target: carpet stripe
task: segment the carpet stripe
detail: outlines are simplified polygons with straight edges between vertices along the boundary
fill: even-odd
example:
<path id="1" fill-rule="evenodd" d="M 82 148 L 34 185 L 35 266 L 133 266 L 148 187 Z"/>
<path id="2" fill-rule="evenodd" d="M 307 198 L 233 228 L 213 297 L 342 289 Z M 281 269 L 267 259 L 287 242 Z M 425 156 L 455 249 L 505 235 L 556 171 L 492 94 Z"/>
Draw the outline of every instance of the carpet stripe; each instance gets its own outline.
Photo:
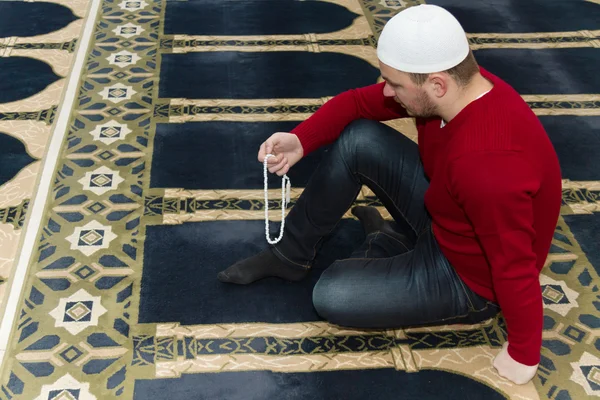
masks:
<path id="1" fill-rule="evenodd" d="M 176 337 L 181 338 L 186 337 L 203 338 L 236 338 L 261 337 L 268 336 L 288 339 L 327 336 L 374 335 L 383 335 L 395 331 L 375 330 L 354 330 L 333 325 L 326 322 L 317 321 L 315 322 L 293 323 L 274 324 L 270 323 L 238 323 L 211 325 L 180 325 L 179 323 L 167 324 L 160 324 L 156 325 L 156 337 Z"/>
<path id="2" fill-rule="evenodd" d="M 263 220 L 265 216 L 264 210 L 203 210 L 185 214 L 164 214 L 162 220 L 147 221 L 149 225 L 155 225 L 159 224 L 166 225 L 175 225 L 192 222 L 214 221 L 219 220 L 225 221 L 226 220 Z M 600 201 L 593 203 L 589 203 L 569 204 L 561 208 L 561 215 L 582 214 L 590 214 L 600 212 Z M 281 221 L 281 212 L 279 208 L 269 209 L 269 221 Z M 392 218 L 390 214 L 386 208 L 381 206 L 374 207 L 379 211 L 384 219 L 391 220 Z M 342 217 L 344 219 L 356 219 L 348 210 Z M 358 205 L 362 203 L 354 203 Z M 275 236 L 275 232 L 271 234 Z"/>
<path id="3" fill-rule="evenodd" d="M 337 46 L 366 46 L 374 50 L 376 43 L 375 39 L 367 29 L 358 29 L 333 35 L 308 33 L 299 35 L 220 36 L 182 35 L 166 36 L 161 42 L 161 50 L 168 50 L 176 53 L 183 52 L 201 52 L 218 50 L 222 51 L 245 51 L 243 49 L 249 49 L 246 51 L 280 51 L 285 48 L 298 50 L 315 51 L 321 48 L 328 51 Z"/>
<path id="4" fill-rule="evenodd" d="M 221 112 L 217 113 L 201 112 L 195 111 L 189 114 L 169 116 L 166 122 L 175 123 L 214 121 L 245 121 L 258 122 L 281 121 L 304 121 L 310 117 L 313 113 L 296 113 L 283 108 L 273 108 L 272 113 L 269 113 L 257 108 L 249 110 L 247 113 Z M 600 115 L 600 101 L 590 102 L 578 102 L 557 101 L 543 103 L 529 104 L 532 109 L 537 116 L 563 116 L 567 115 L 580 116 L 596 116 Z M 253 114 L 251 111 L 257 111 Z M 159 122 L 165 122 L 163 119 Z"/>
<path id="5" fill-rule="evenodd" d="M 560 39 L 565 38 L 600 38 L 600 30 L 581 30 L 579 31 L 535 32 L 525 33 L 467 33 L 467 37 L 471 39 L 475 39 L 479 38 L 484 39 L 490 39 L 505 40 L 509 39 L 513 40 L 528 39 L 533 39 L 556 38 Z"/>
<path id="6" fill-rule="evenodd" d="M 467 34 L 472 49 L 475 50 L 487 48 L 511 48 L 534 49 L 555 48 L 600 47 L 600 30 L 581 30 L 581 31 L 526 33 L 473 33 Z"/>
<path id="7" fill-rule="evenodd" d="M 391 351 L 382 351 L 329 355 L 271 356 L 250 354 L 234 355 L 200 356 L 192 360 L 180 360 L 172 362 L 161 362 L 156 364 L 156 378 L 172 378 L 179 377 L 183 374 L 234 371 L 245 371 L 268 370 L 276 372 L 300 372 L 346 370 L 356 370 L 388 368 L 406 369 L 397 365 Z"/>
<path id="8" fill-rule="evenodd" d="M 264 191 L 247 189 L 239 190 L 193 190 L 169 188 L 163 189 L 157 188 L 153 188 L 151 193 L 163 196 L 169 198 L 194 198 L 198 200 L 211 200 L 231 198 L 250 200 L 259 200 L 264 199 Z M 562 185 L 563 190 L 579 190 L 600 191 L 600 181 L 574 181 L 563 178 Z M 368 187 L 363 186 L 357 197 L 359 199 L 363 199 L 367 197 L 374 196 L 374 194 Z M 297 198 L 302 192 L 304 188 L 291 187 L 291 194 L 292 198 Z M 280 189 L 269 189 L 268 194 L 271 197 L 281 194 Z"/>
<path id="9" fill-rule="evenodd" d="M 392 330 L 362 329 L 356 330 L 331 324 L 323 321 L 292 323 L 235 323 L 192 325 L 183 325 L 179 323 L 157 324 L 144 324 L 143 328 L 144 332 L 155 331 L 155 337 L 175 337 L 179 338 L 192 337 L 197 339 L 238 338 L 265 337 L 265 336 L 283 338 L 287 339 L 329 336 L 346 336 L 359 335 L 363 336 L 376 335 L 394 336 L 400 339 L 407 339 L 407 334 L 418 333 L 428 333 L 433 334 L 437 333 L 473 330 L 478 330 L 486 328 L 492 328 L 496 326 L 491 319 L 477 324 L 468 324 L 442 325 L 431 327 L 421 327 Z M 561 256 L 573 256 L 568 254 Z"/>
<path id="10" fill-rule="evenodd" d="M 331 35 L 310 34 L 298 35 L 226 36 L 176 35 L 161 40 L 161 50 L 168 49 L 175 53 L 199 52 L 208 51 L 288 51 L 293 50 L 316 51 L 335 51 L 340 46 L 361 46 L 376 47 L 376 39 L 371 35 L 365 35 L 357 29 L 354 34 L 346 35 L 341 34 Z M 591 47 L 600 47 L 600 30 L 583 30 L 579 31 L 518 33 L 469 33 L 467 36 L 473 50 L 485 48 L 527 48 L 531 49 L 550 48 Z"/>
<path id="11" fill-rule="evenodd" d="M 563 190 L 569 189 L 572 190 L 581 190 L 596 191 L 600 191 L 600 181 L 579 181 L 563 180 L 563 184 L 562 186 Z"/>
<path id="12" fill-rule="evenodd" d="M 332 97 L 305 99 L 243 100 L 218 99 L 212 100 L 190 99 L 160 99 L 155 106 L 154 114 L 160 122 L 168 122 L 177 123 L 199 121 L 302 121 L 308 118 Z M 523 95 L 522 97 L 532 109 L 536 115 L 572 115 L 587 116 L 600 115 L 600 94 L 581 94 L 555 95 Z M 396 120 L 393 122 L 403 124 L 412 123 L 412 119 Z"/>
<path id="13" fill-rule="evenodd" d="M 162 216 L 162 218 L 147 221 L 152 225 L 159 224 L 171 225 L 189 222 L 224 220 L 261 220 L 265 218 L 264 207 L 264 192 L 260 190 L 196 190 L 174 189 L 153 189 L 146 198 L 145 215 L 149 217 L 154 216 Z M 600 212 L 600 181 L 572 181 L 564 179 L 563 184 L 563 206 L 561 210 L 561 215 L 580 214 L 588 214 Z M 366 205 L 375 206 L 386 219 L 392 218 L 389 213 L 370 189 L 365 186 L 358 195 L 354 205 Z M 269 213 L 269 219 L 273 221 L 281 221 L 281 189 L 269 189 L 268 196 L 270 204 Z M 85 204 L 74 206 L 62 206 L 54 208 L 57 212 L 80 211 L 91 205 L 91 201 Z M 292 188 L 290 208 L 294 205 L 304 188 Z M 124 210 L 131 206 L 122 205 L 109 208 L 103 213 L 112 212 L 118 208 Z M 342 218 L 354 218 L 349 210 Z"/>
<path id="14" fill-rule="evenodd" d="M 504 386 L 498 381 L 490 366 L 500 344 L 496 341 L 469 345 L 460 332 L 463 326 L 448 327 L 447 336 L 440 332 L 434 332 L 429 328 L 419 328 L 420 334 L 398 331 L 397 339 L 405 339 L 396 343 L 390 342 L 387 349 L 379 351 L 366 351 L 346 352 L 342 349 L 331 349 L 332 352 L 322 353 L 324 349 L 320 347 L 314 348 L 319 354 L 269 354 L 259 353 L 215 354 L 211 355 L 199 354 L 208 351 L 206 346 L 213 348 L 218 344 L 236 351 L 247 352 L 252 350 L 239 347 L 245 343 L 250 346 L 255 341 L 233 340 L 229 346 L 225 342 L 207 341 L 195 345 L 185 336 L 180 336 L 178 340 L 185 340 L 185 344 L 178 346 L 174 345 L 172 337 L 156 338 L 141 338 L 140 347 L 135 350 L 133 367 L 151 378 L 176 378 L 189 373 L 199 373 L 241 371 L 304 372 L 391 368 L 401 371 L 414 372 L 431 368 L 448 370 L 472 376 L 475 369 L 475 375 L 484 382 L 498 389 L 502 389 L 513 398 L 528 399 L 539 399 L 534 387 Z M 136 364 L 142 352 L 145 360 L 156 359 L 152 369 L 142 369 L 149 364 Z M 382 342 L 378 342 L 377 346 L 385 346 L 385 338 L 381 338 Z M 326 338 L 320 338 L 315 344 L 323 343 Z M 478 333 L 475 329 L 472 333 L 474 338 Z M 214 334 L 220 325 L 211 330 Z M 195 330 L 198 326 L 185 328 Z M 290 342 L 282 341 L 284 346 Z M 205 334 L 207 329 L 200 328 Z"/>
<path id="15" fill-rule="evenodd" d="M 600 212 L 600 181 L 577 181 L 563 180 L 563 206 L 561 212 L 562 215 L 573 214 L 590 214 Z"/>
<path id="16" fill-rule="evenodd" d="M 222 220 L 262 220 L 266 217 L 264 211 L 254 210 L 209 210 L 205 211 L 198 211 L 188 214 L 164 214 L 162 224 L 165 225 L 176 225 L 189 222 L 196 222 Z M 281 221 L 281 213 L 280 209 L 269 209 L 269 221 Z M 383 207 L 377 207 L 384 219 L 391 219 L 389 212 Z M 350 211 L 347 211 L 342 218 L 347 219 L 354 218 Z M 272 237 L 276 237 L 278 233 L 271 231 Z"/>

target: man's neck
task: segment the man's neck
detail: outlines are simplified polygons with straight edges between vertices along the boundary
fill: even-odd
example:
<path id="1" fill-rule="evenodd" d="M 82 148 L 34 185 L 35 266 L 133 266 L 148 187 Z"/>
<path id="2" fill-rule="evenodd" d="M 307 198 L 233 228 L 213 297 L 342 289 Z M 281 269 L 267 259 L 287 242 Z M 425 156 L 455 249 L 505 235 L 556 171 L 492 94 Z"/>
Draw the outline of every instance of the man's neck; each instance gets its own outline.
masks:
<path id="1" fill-rule="evenodd" d="M 451 121 L 454 118 L 469 104 L 489 91 L 493 88 L 493 84 L 487 79 L 480 74 L 477 74 L 467 87 L 460 89 L 460 91 L 454 100 L 449 103 L 446 108 L 441 108 L 439 113 L 441 118 L 447 123 Z"/>

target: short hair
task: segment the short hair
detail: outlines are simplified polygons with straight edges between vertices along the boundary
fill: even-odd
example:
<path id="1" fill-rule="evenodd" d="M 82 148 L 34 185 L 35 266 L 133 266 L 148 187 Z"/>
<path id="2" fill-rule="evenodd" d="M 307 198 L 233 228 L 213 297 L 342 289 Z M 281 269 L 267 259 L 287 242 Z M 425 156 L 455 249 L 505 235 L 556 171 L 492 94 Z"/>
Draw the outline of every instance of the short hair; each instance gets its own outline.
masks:
<path id="1" fill-rule="evenodd" d="M 479 72 L 479 67 L 471 50 L 469 50 L 467 57 L 460 63 L 454 67 L 444 71 L 454 78 L 459 86 L 467 86 L 476 73 Z M 430 74 L 426 73 L 409 73 L 410 78 L 416 85 L 420 86 L 425 83 Z"/>

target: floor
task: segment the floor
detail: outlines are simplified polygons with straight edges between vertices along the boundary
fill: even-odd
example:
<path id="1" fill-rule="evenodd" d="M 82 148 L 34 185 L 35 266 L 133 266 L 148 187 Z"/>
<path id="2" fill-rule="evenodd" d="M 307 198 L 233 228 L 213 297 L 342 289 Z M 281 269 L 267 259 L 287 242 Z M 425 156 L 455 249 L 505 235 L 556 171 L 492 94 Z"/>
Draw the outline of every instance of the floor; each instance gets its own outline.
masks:
<path id="1" fill-rule="evenodd" d="M 273 131 L 289 131 L 338 92 L 379 80 L 374 44 L 384 22 L 400 9 L 421 3 L 414 0 L 240 1 L 102 0 L 0 1 L 0 6 L 0 342 L 1 372 L 0 399 L 200 398 L 204 399 L 395 398 L 445 398 L 577 399 L 600 395 L 599 320 L 600 250 L 600 171 L 595 163 L 600 147 L 600 82 L 596 69 L 600 56 L 600 1 L 530 1 L 526 2 L 447 0 L 428 1 L 448 8 L 463 22 L 476 57 L 489 70 L 507 79 L 522 95 L 541 120 L 556 147 L 564 172 L 563 205 L 553 244 L 541 282 L 545 305 L 544 350 L 539 374 L 530 384 L 518 387 L 501 380 L 489 366 L 506 335 L 501 318 L 478 325 L 380 331 L 355 331 L 329 325 L 316 315 L 309 300 L 313 284 L 330 261 L 347 253 L 362 238 L 359 224 L 348 214 L 327 244 L 313 276 L 297 286 L 270 280 L 245 288 L 224 287 L 214 280 L 217 271 L 264 246 L 262 172 L 252 149 Z M 326 148 L 303 160 L 291 175 L 294 199 L 298 197 Z M 416 131 L 410 121 L 394 121 L 389 124 L 416 142 Z M 374 205 L 387 215 L 378 200 L 365 188 L 356 203 Z M 272 181 L 270 195 L 276 199 L 278 182 Z"/>

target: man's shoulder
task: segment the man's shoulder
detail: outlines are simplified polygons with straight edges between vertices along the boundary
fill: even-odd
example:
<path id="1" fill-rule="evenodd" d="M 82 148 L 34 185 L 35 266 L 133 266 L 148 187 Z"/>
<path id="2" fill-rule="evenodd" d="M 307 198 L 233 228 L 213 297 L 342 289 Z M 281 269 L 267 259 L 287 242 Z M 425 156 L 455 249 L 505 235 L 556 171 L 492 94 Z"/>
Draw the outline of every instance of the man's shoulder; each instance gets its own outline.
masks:
<path id="1" fill-rule="evenodd" d="M 450 159 L 464 156 L 470 153 L 493 152 L 522 152 L 529 141 L 527 136 L 533 134 L 532 129 L 538 129 L 533 119 L 517 107 L 512 107 L 508 104 L 495 106 L 490 103 L 478 109 L 479 117 L 466 119 L 456 131 L 450 142 L 448 150 Z"/>
<path id="2" fill-rule="evenodd" d="M 457 138 L 462 138 L 466 145 L 475 146 L 474 150 L 480 150 L 480 147 L 498 149 L 511 149 L 519 144 L 529 136 L 544 133 L 544 129 L 540 121 L 524 98 L 508 84 L 497 77 L 492 90 L 477 101 L 472 113 L 461 124 Z"/>

